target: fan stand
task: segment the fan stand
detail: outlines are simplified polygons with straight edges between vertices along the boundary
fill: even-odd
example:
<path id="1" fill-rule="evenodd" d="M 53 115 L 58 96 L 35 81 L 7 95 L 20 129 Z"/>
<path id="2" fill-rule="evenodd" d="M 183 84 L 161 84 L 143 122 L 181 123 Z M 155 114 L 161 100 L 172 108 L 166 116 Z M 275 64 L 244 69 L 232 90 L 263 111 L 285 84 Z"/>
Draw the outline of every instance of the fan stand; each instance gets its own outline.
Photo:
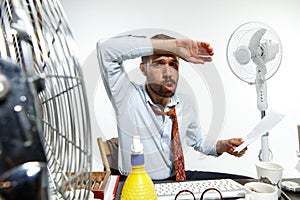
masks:
<path id="1" fill-rule="evenodd" d="M 233 73 L 241 80 L 250 84 L 256 84 L 257 102 L 257 107 L 261 113 L 261 118 L 265 118 L 265 112 L 268 106 L 267 101 L 267 90 L 266 81 L 276 73 L 280 65 L 282 56 L 282 49 L 280 39 L 274 30 L 269 26 L 259 22 L 247 22 L 238 27 L 230 37 L 229 41 L 228 41 L 226 53 L 227 61 Z M 267 162 L 273 160 L 273 155 L 269 147 L 268 137 L 270 133 L 266 132 L 261 138 L 261 149 L 258 156 L 259 160 Z M 256 64 L 256 69 L 254 68 Z"/>
<path id="2" fill-rule="evenodd" d="M 273 154 L 269 147 L 269 143 L 268 138 L 269 134 L 268 132 L 266 133 L 265 134 L 261 136 L 261 149 L 259 153 L 258 157 L 260 161 L 267 162 L 272 161 L 273 157 Z M 265 116 L 265 111 L 261 111 L 261 118 L 262 120 Z"/>
<path id="3" fill-rule="evenodd" d="M 258 64 L 256 70 L 256 78 L 255 83 L 256 87 L 257 99 L 257 107 L 261 112 L 261 119 L 265 118 L 267 107 L 268 109 L 267 94 L 267 90 L 266 77 L 265 79 L 266 73 L 266 67 L 260 58 L 256 59 L 256 63 Z M 270 151 L 268 139 L 269 134 L 268 132 L 261 136 L 261 149 L 259 153 L 258 157 L 260 161 L 268 162 L 272 160 L 273 155 L 271 149 Z"/>

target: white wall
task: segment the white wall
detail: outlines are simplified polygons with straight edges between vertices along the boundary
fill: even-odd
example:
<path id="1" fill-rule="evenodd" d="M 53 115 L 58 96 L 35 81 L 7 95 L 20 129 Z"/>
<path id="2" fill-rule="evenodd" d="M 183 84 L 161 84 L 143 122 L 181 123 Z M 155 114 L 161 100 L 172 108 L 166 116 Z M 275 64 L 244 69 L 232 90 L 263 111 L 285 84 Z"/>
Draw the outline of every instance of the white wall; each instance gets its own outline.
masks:
<path id="1" fill-rule="evenodd" d="M 177 0 L 164 1 L 160 0 L 147 1 L 135 0 L 112 0 L 108 1 L 100 0 L 62 0 L 63 5 L 76 41 L 78 45 L 80 58 L 82 63 L 89 101 L 92 128 L 94 161 L 93 165 L 95 170 L 101 169 L 100 157 L 96 141 L 97 136 L 104 136 L 108 137 L 116 135 L 112 109 L 102 88 L 97 88 L 102 94 L 95 92 L 99 78 L 99 71 L 96 58 L 95 47 L 97 40 L 109 37 L 131 30 L 146 28 L 156 28 L 172 30 L 195 39 L 209 41 L 214 48 L 215 54 L 213 62 L 221 77 L 226 97 L 226 117 L 220 138 L 242 137 L 260 120 L 260 113 L 256 107 L 256 98 L 255 87 L 242 82 L 233 75 L 226 61 L 226 47 L 229 37 L 237 27 L 249 21 L 259 21 L 269 25 L 277 32 L 281 39 L 283 48 L 283 57 L 281 67 L 275 76 L 268 81 L 268 97 L 269 107 L 285 114 L 285 118 L 276 127 L 270 131 L 269 143 L 274 155 L 273 160 L 284 166 L 284 177 L 300 177 L 300 173 L 295 168 L 298 161 L 296 154 L 298 147 L 297 124 L 300 124 L 300 94 L 299 90 L 300 82 L 299 56 L 300 38 L 300 0 L 253 0 L 249 1 L 233 0 L 212 0 L 208 1 L 200 0 L 191 0 L 187 1 Z M 190 169 L 197 169 L 228 172 L 243 174 L 255 177 L 256 173 L 254 165 L 258 160 L 258 153 L 260 149 L 260 140 L 250 145 L 246 154 L 241 158 L 224 155 L 218 158 L 202 157 L 192 151 L 187 152 L 187 164 Z M 99 108 L 102 113 L 96 113 Z M 100 102 L 95 103 L 95 99 Z M 102 121 L 97 123 L 97 119 Z"/>

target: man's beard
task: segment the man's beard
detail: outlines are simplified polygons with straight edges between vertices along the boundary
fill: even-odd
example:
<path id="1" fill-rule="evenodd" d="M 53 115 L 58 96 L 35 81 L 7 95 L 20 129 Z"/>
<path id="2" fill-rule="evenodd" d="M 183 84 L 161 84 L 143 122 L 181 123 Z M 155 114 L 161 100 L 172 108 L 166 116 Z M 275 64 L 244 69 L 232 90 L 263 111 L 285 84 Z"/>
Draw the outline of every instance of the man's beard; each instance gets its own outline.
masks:
<path id="1" fill-rule="evenodd" d="M 153 83 L 148 83 L 149 86 L 153 92 L 159 96 L 166 98 L 172 97 L 175 93 L 177 86 L 176 82 L 172 80 L 169 80 L 161 84 Z M 171 90 L 166 89 L 167 85 L 168 82 L 172 82 L 170 83 L 174 84 L 173 88 L 175 89 Z"/>

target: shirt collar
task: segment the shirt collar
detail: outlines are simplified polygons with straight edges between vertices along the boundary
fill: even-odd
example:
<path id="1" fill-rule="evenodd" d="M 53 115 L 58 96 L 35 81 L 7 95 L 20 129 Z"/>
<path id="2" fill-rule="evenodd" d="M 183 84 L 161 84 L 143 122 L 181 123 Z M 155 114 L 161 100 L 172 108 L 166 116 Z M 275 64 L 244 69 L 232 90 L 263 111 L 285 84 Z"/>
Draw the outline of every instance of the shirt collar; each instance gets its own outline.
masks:
<path id="1" fill-rule="evenodd" d="M 146 89 L 146 85 L 145 84 L 141 87 L 143 91 L 143 92 L 145 95 L 145 103 L 149 103 L 148 102 L 152 105 L 156 105 L 152 100 L 148 93 Z M 168 107 L 172 107 L 177 105 L 178 103 L 179 105 L 179 99 L 177 95 L 176 96 L 176 92 L 171 98 L 171 102 L 166 106 Z"/>

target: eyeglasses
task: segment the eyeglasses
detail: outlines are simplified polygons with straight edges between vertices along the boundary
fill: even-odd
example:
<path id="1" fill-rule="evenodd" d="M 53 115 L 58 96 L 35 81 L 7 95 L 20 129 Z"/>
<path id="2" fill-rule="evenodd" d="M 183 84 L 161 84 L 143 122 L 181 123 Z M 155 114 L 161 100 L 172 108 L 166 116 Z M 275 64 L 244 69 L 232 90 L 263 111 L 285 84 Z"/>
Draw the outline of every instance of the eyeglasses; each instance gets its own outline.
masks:
<path id="1" fill-rule="evenodd" d="M 221 193 L 218 189 L 214 188 L 209 188 L 205 190 L 204 190 L 201 195 L 200 200 L 203 200 L 205 193 L 209 191 L 214 190 L 219 193 L 220 197 L 220 200 L 223 200 L 222 194 Z M 177 199 L 182 193 L 186 193 L 186 192 L 191 194 L 194 200 L 196 200 L 195 196 L 193 192 L 189 190 L 182 190 L 178 192 L 175 197 L 175 200 L 177 200 Z"/>

